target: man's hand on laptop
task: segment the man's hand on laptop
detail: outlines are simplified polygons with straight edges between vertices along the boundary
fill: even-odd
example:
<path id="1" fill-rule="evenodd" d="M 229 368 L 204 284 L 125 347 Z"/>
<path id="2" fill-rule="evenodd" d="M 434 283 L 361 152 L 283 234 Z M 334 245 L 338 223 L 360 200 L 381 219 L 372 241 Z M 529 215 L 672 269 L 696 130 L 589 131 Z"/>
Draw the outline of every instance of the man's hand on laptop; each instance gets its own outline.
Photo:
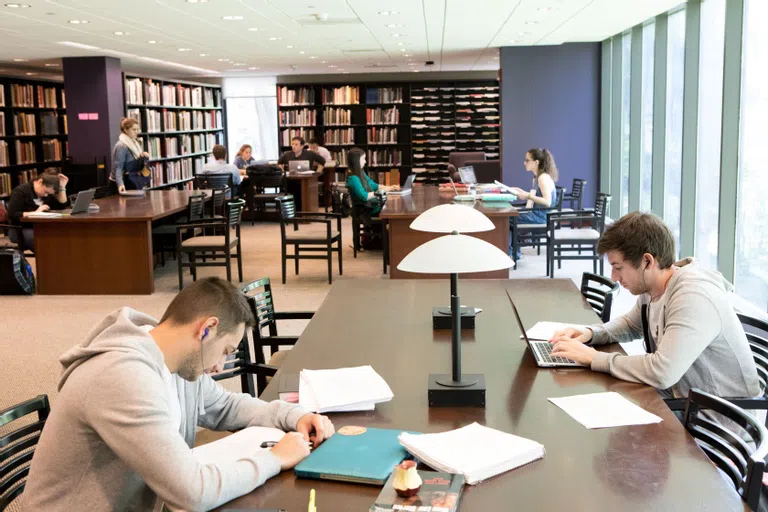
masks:
<path id="1" fill-rule="evenodd" d="M 555 332 L 550 339 L 549 342 L 553 344 L 559 341 L 577 341 L 583 343 L 587 343 L 592 339 L 593 333 L 591 329 L 581 329 L 570 327 Z"/>
<path id="2" fill-rule="evenodd" d="M 297 432 L 301 434 L 305 441 L 312 441 L 315 448 L 321 444 L 324 440 L 329 438 L 335 434 L 335 427 L 327 416 L 315 414 L 306 414 L 299 419 L 297 426 Z"/>
<path id="3" fill-rule="evenodd" d="M 567 358 L 583 365 L 590 366 L 596 352 L 594 348 L 585 345 L 581 342 L 574 339 L 561 339 L 553 343 L 553 347 L 550 355 L 554 357 L 554 356 Z"/>
<path id="4" fill-rule="evenodd" d="M 285 435 L 275 446 L 271 448 L 271 452 L 277 457 L 281 465 L 281 470 L 287 470 L 292 468 L 309 455 L 310 451 L 310 447 L 308 442 L 300 432 L 290 432 Z"/>

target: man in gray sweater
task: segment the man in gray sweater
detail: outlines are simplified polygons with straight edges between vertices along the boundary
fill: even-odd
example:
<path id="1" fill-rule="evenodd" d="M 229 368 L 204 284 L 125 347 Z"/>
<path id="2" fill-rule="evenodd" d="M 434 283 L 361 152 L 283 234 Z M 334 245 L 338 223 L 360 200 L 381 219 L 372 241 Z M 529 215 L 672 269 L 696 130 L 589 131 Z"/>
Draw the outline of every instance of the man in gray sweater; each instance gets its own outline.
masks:
<path id="1" fill-rule="evenodd" d="M 84 510 L 152 510 L 160 499 L 172 507 L 187 510 L 208 510 L 253 490 L 281 471 L 292 467 L 309 454 L 310 433 L 316 445 L 334 433 L 334 427 L 326 417 L 308 413 L 297 406 L 280 401 L 264 402 L 243 393 L 228 393 L 203 371 L 220 370 L 227 355 L 235 351 L 247 327 L 255 323 L 245 296 L 229 282 L 210 277 L 187 286 L 172 301 L 160 322 L 128 307 L 113 312 L 90 332 L 87 341 L 69 350 L 59 359 L 64 369 L 59 385 L 59 393 L 34 455 L 23 498 L 25 510 L 65 511 Z M 267 426 L 289 431 L 270 451 L 244 445 L 240 458 L 231 462 L 201 464 L 191 450 L 198 425 L 215 430 L 233 430 L 253 426 Z"/>
<path id="2" fill-rule="evenodd" d="M 552 355 L 566 357 L 624 380 L 642 383 L 655 387 L 664 398 L 685 398 L 693 387 L 720 397 L 759 397 L 761 393 L 756 367 L 743 329 L 727 297 L 732 287 L 719 272 L 697 267 L 690 258 L 674 263 L 675 243 L 672 233 L 660 218 L 650 213 L 634 212 L 624 216 L 605 231 L 598 244 L 598 253 L 606 255 L 612 268 L 611 278 L 640 298 L 630 312 L 603 325 L 594 325 L 585 330 L 567 329 L 554 334 Z M 647 354 L 631 356 L 597 351 L 590 346 L 644 339 Z"/>

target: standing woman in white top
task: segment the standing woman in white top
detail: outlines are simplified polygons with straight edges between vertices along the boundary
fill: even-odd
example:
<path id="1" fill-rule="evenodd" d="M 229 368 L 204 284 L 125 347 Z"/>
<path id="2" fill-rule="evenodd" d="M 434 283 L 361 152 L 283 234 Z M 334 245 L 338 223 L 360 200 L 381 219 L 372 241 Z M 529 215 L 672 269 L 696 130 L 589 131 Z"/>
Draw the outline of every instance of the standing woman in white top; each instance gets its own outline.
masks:
<path id="1" fill-rule="evenodd" d="M 149 159 L 149 154 L 143 150 L 142 144 L 138 139 L 140 128 L 138 121 L 133 118 L 122 118 L 121 123 L 121 133 L 118 140 L 113 149 L 112 166 L 110 177 L 110 188 L 112 195 L 126 190 L 145 189 L 150 183 L 150 178 L 141 173 Z"/>

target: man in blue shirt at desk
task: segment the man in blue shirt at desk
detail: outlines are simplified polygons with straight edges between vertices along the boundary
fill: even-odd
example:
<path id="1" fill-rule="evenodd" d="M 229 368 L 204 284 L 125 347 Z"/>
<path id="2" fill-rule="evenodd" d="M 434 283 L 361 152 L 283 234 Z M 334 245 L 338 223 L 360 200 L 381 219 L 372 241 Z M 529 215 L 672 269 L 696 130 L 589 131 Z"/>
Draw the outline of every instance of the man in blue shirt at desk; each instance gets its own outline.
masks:
<path id="1" fill-rule="evenodd" d="M 240 170 L 235 165 L 231 164 L 226 161 L 227 152 L 225 146 L 216 144 L 213 148 L 212 151 L 215 161 L 206 163 L 199 174 L 231 174 L 233 186 L 232 197 L 238 196 L 238 187 L 242 181 L 242 175 Z"/>

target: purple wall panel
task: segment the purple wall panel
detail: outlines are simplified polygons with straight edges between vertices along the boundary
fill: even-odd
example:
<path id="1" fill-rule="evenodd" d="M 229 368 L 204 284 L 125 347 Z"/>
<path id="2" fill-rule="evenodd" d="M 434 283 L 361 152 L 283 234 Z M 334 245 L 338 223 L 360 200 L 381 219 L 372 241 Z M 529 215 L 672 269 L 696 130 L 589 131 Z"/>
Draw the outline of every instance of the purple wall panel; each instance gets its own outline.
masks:
<path id="1" fill-rule="evenodd" d="M 546 147 L 553 153 L 560 175 L 557 185 L 564 186 L 570 192 L 573 178 L 582 178 L 587 180 L 583 207 L 592 207 L 599 182 L 600 101 L 601 50 L 599 43 L 571 43 L 555 46 L 501 47 L 500 59 L 502 73 L 501 92 L 502 124 L 502 159 L 503 179 L 506 184 L 530 189 L 532 174 L 526 173 L 523 163 L 526 151 L 534 147 Z"/>

